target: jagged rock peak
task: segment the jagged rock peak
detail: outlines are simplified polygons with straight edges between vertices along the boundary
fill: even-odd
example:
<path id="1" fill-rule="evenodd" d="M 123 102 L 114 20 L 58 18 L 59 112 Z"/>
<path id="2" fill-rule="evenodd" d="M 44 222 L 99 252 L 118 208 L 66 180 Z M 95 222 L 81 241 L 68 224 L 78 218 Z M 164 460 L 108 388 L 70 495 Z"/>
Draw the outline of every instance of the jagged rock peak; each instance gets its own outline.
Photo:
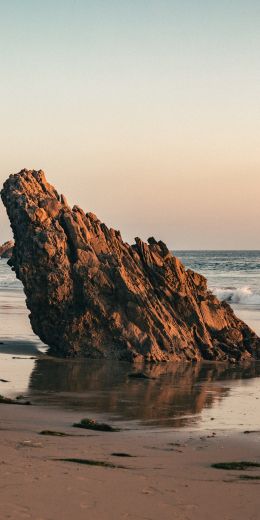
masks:
<path id="1" fill-rule="evenodd" d="M 59 196 L 55 188 L 46 181 L 43 171 L 28 170 L 24 169 L 19 174 L 11 175 L 4 184 L 1 194 L 11 223 L 15 241 L 15 245 L 10 263 L 23 284 L 33 330 L 59 356 L 104 357 L 136 361 L 215 360 L 227 360 L 236 361 L 260 357 L 260 340 L 248 326 L 236 317 L 228 304 L 220 302 L 207 288 L 207 283 L 204 277 L 190 270 L 186 270 L 180 261 L 170 253 L 166 245 L 152 237 L 145 243 L 138 237 L 132 246 L 123 241 L 120 232 L 109 228 L 92 213 L 86 213 L 77 206 L 70 208 L 64 196 Z"/>

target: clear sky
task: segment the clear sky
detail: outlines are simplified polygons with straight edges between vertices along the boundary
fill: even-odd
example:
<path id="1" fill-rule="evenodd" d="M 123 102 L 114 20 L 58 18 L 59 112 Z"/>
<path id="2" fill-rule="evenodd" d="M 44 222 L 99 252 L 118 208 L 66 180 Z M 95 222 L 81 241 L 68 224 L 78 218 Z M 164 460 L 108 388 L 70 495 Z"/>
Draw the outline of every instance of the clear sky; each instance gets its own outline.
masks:
<path id="1" fill-rule="evenodd" d="M 48 180 L 73 203 L 95 213 L 110 226 L 121 229 L 123 237 L 130 242 L 134 236 L 162 238 L 172 249 L 260 249 L 260 29 L 260 0 L 44 0 L 0 0 L 0 124 L 1 132 L 0 181 L 24 167 L 45 170 Z M 2 203 L 0 213 L 1 227 L 0 242 L 12 236 Z"/>

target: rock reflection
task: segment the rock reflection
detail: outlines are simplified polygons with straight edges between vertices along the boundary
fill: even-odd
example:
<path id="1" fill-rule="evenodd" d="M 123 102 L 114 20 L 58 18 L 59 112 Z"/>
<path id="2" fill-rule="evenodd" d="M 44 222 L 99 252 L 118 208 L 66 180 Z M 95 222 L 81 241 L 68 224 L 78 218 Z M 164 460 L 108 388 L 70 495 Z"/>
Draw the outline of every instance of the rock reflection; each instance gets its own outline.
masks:
<path id="1" fill-rule="evenodd" d="M 144 424 L 166 426 L 174 425 L 176 427 L 185 426 L 195 421 L 198 416 L 205 407 L 209 408 L 218 400 L 225 398 L 229 393 L 229 386 L 228 381 L 251 378 L 260 376 L 260 364 L 252 364 L 234 367 L 230 367 L 216 363 L 198 364 L 162 364 L 145 367 L 146 373 L 154 379 L 137 380 L 128 377 L 129 372 L 133 372 L 133 367 L 127 363 L 90 360 L 74 361 L 42 358 L 36 361 L 30 380 L 30 392 L 36 401 L 48 402 L 59 406 L 76 409 L 81 408 L 85 413 L 106 414 L 110 416 L 115 420 L 134 420 Z"/>

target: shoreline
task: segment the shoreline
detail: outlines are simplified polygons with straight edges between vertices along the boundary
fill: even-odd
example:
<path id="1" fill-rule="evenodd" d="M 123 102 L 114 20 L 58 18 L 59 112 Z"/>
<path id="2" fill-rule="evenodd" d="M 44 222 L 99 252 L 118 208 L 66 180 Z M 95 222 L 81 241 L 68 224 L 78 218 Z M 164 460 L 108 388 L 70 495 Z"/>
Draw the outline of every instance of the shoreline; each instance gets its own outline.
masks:
<path id="1" fill-rule="evenodd" d="M 258 520 L 259 506 L 256 486 L 260 484 L 260 480 L 242 480 L 239 475 L 260 476 L 260 470 L 235 471 L 219 470 L 210 467 L 213 463 L 247 460 L 260 463 L 259 439 L 260 432 L 246 434 L 229 431 L 213 434 L 183 430 L 126 430 L 110 433 L 73 428 L 72 424 L 84 417 L 82 410 L 77 412 L 36 406 L 19 406 L 2 404 L 0 427 L 0 459 L 2 471 L 0 475 L 1 495 L 1 519 L 59 520 L 62 503 L 62 520 L 74 518 L 97 520 L 137 519 L 152 520 L 164 519 L 191 520 L 195 519 Z M 102 467 L 58 460 L 64 458 L 92 460 L 126 467 Z M 39 435 L 42 430 L 60 431 L 72 435 L 61 437 Z M 133 457 L 112 456 L 112 453 L 127 453 Z"/>

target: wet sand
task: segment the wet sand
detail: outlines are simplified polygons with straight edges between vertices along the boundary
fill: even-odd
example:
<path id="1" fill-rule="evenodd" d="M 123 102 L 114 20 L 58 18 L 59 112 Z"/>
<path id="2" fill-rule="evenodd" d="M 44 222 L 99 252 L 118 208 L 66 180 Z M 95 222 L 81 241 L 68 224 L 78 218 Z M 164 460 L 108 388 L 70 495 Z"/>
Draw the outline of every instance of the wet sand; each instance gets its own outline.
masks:
<path id="1" fill-rule="evenodd" d="M 211 463 L 246 460 L 260 462 L 260 452 L 259 447 L 260 433 L 232 433 L 218 434 L 179 430 L 125 430 L 114 433 L 97 432 L 73 428 L 72 424 L 83 418 L 82 411 L 59 410 L 42 406 L 22 406 L 1 404 L 0 409 L 0 453 L 1 519 L 66 520 L 76 519 L 107 520 L 128 519 L 159 520 L 177 519 L 184 520 L 220 520 L 257 520 L 259 516 L 259 490 L 260 480 L 241 480 L 239 475 L 260 476 L 260 469 L 241 471 L 218 470 L 211 467 Z M 65 458 L 78 458 L 109 462 L 126 468 L 116 468 L 92 466 L 57 460 Z M 54 430 L 70 433 L 68 437 L 39 436 L 40 430 Z M 114 452 L 129 453 L 132 457 L 113 457 Z"/>

